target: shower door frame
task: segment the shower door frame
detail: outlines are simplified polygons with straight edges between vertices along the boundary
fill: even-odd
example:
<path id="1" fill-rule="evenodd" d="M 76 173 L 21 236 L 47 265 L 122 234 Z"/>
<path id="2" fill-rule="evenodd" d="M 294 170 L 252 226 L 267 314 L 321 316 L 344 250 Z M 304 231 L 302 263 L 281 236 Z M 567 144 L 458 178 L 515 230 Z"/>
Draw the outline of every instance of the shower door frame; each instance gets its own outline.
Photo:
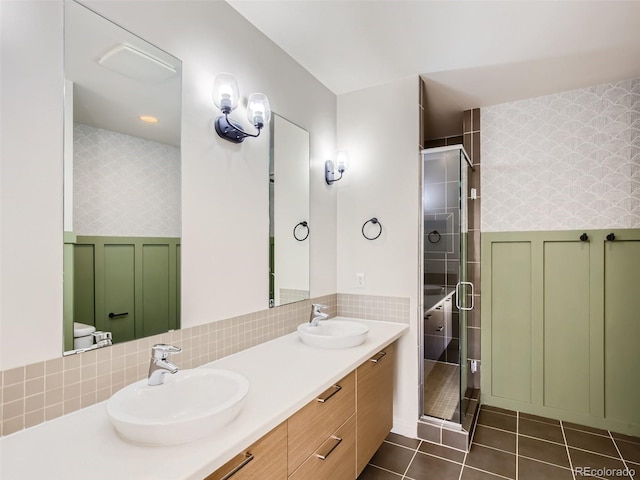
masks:
<path id="1" fill-rule="evenodd" d="M 465 291 L 464 285 L 467 281 L 467 262 L 468 202 L 468 169 L 474 170 L 473 165 L 462 144 L 448 146 L 423 149 L 420 153 L 419 184 L 419 198 L 420 202 L 419 215 L 419 234 L 420 256 L 418 264 L 419 290 L 418 294 L 419 302 L 418 308 L 419 320 L 418 324 L 419 386 L 419 419 L 437 419 L 450 427 L 462 429 L 462 405 L 464 393 L 463 388 L 463 382 L 466 383 L 467 358 L 466 320 L 468 308 L 467 303 L 468 295 Z M 425 413 L 424 398 L 424 246 L 424 205 L 423 201 L 424 181 L 424 155 L 432 153 L 444 153 L 450 151 L 459 151 L 464 159 L 459 158 L 458 162 L 460 171 L 459 186 L 459 214 L 460 230 L 459 234 L 460 256 L 458 270 L 458 287 L 460 292 L 465 292 L 461 299 L 461 306 L 465 308 L 459 310 L 460 341 L 459 346 L 459 366 L 460 370 L 459 385 L 459 422 L 452 421 L 430 416 Z M 462 165 L 466 167 L 463 171 Z"/>

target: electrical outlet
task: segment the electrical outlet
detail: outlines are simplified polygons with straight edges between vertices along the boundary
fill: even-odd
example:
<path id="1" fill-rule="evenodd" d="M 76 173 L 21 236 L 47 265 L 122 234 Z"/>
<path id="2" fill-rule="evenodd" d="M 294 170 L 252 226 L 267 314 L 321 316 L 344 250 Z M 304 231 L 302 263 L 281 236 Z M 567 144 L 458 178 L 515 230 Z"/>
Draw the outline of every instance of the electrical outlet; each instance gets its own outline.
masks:
<path id="1" fill-rule="evenodd" d="M 364 288 L 365 284 L 365 274 L 363 273 L 356 273 L 356 288 Z"/>

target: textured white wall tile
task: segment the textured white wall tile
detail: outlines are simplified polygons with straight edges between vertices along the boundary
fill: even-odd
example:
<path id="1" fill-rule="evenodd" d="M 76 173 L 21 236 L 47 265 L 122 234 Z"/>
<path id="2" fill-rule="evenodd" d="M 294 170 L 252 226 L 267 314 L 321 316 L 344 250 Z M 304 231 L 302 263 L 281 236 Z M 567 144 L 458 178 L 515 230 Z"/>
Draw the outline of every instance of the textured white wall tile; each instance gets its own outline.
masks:
<path id="1" fill-rule="evenodd" d="M 74 232 L 81 235 L 181 237 L 181 168 L 179 148 L 81 124 L 74 124 Z"/>
<path id="2" fill-rule="evenodd" d="M 482 231 L 514 231 L 622 228 L 640 228 L 640 79 L 629 80 L 483 108 L 481 117 L 482 155 Z"/>

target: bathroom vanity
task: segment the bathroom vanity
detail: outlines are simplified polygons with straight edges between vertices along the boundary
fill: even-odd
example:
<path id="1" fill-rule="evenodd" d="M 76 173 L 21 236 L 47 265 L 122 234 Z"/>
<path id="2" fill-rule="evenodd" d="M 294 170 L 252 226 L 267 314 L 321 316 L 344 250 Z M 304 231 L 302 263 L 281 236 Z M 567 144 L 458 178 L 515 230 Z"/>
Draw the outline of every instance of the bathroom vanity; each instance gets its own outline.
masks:
<path id="1" fill-rule="evenodd" d="M 365 467 L 391 429 L 393 421 L 393 392 L 394 344 L 390 344 L 306 405 L 264 437 L 205 479 L 212 480 L 291 479 L 289 480 L 355 479 Z"/>
<path id="2" fill-rule="evenodd" d="M 118 437 L 107 417 L 104 402 L 0 439 L 0 478 L 19 480 L 42 478 L 73 480 L 110 480 L 114 478 L 169 480 L 219 480 L 244 463 L 230 479 L 355 479 L 382 442 L 392 425 L 394 342 L 408 330 L 408 325 L 355 319 L 371 327 L 366 340 L 362 345 L 342 350 L 327 350 L 310 347 L 302 343 L 295 332 L 200 367 L 227 369 L 241 374 L 249 380 L 250 388 L 243 409 L 233 422 L 208 437 L 188 443 L 164 447 L 147 447 L 130 444 Z"/>

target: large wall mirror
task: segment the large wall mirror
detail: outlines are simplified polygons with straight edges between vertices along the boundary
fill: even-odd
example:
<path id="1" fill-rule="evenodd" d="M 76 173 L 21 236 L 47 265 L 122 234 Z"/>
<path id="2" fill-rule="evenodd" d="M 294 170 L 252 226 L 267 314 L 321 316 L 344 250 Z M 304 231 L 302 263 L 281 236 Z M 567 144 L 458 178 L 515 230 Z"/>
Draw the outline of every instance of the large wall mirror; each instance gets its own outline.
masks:
<path id="1" fill-rule="evenodd" d="M 312 226 L 309 221 L 309 135 L 307 131 L 278 115 L 274 115 L 271 127 L 270 184 L 270 261 L 269 306 L 273 307 L 310 298 L 309 287 L 309 245 L 312 234 Z"/>
<path id="2" fill-rule="evenodd" d="M 64 351 L 71 351 L 89 347 L 94 344 L 93 330 L 111 332 L 113 344 L 164 332 L 180 327 L 181 144 L 181 63 L 178 59 L 76 2 L 67 0 L 65 4 L 65 131 L 64 154 L 65 169 L 64 262 Z"/>

